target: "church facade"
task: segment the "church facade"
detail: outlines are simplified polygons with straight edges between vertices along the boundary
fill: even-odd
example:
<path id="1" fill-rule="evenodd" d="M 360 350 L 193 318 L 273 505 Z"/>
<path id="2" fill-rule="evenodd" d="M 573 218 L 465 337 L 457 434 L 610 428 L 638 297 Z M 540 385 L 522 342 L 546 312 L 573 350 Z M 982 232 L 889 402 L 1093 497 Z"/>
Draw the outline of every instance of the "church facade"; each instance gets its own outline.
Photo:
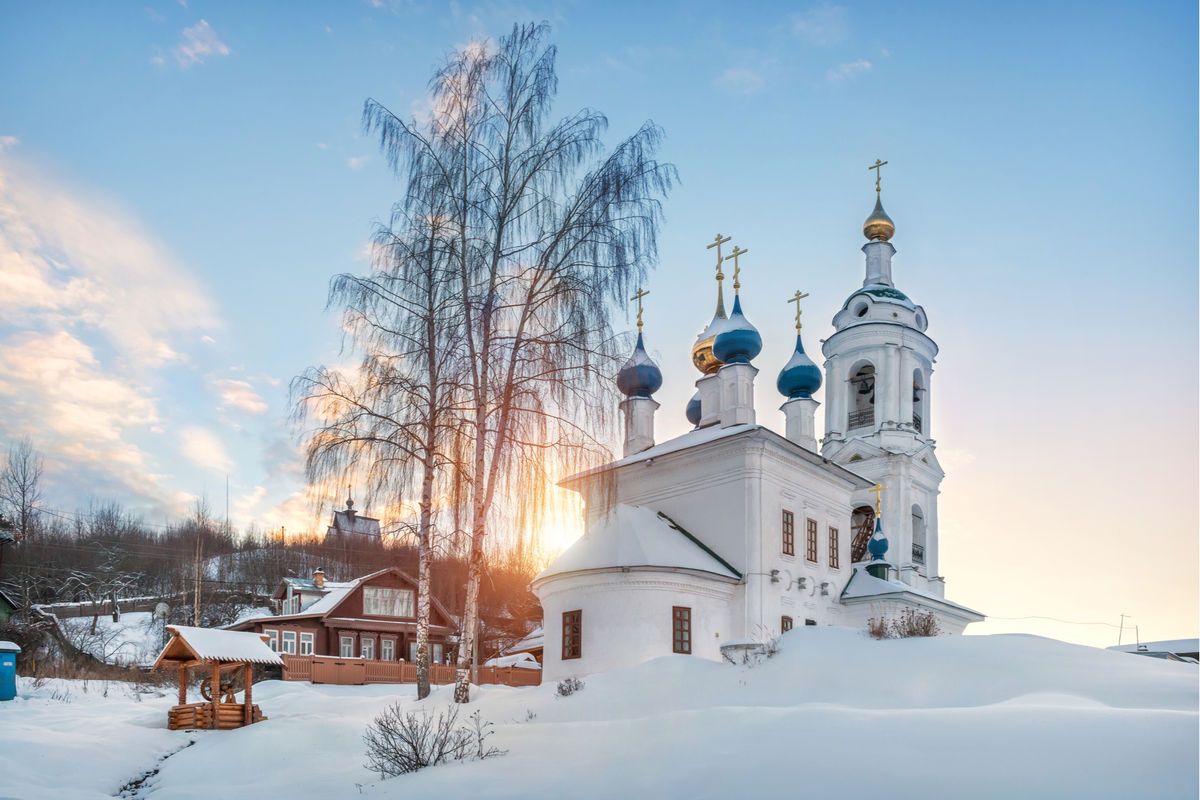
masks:
<path id="1" fill-rule="evenodd" d="M 696 428 L 674 439 L 656 444 L 652 428 L 662 375 L 645 350 L 640 323 L 636 350 L 618 375 L 625 426 L 624 458 L 565 480 L 564 485 L 581 493 L 585 508 L 585 534 L 532 582 L 545 616 L 544 680 L 587 674 L 678 653 L 720 660 L 723 646 L 770 638 L 798 625 L 866 626 L 868 619 L 894 619 L 908 609 L 933 613 L 942 632 L 958 633 L 984 615 L 948 600 L 938 566 L 937 496 L 943 475 L 930 431 L 930 379 L 937 346 L 926 333 L 926 313 L 895 286 L 892 275 L 894 225 L 882 208 L 877 182 L 877 203 L 864 228 L 865 279 L 834 317 L 835 333 L 823 343 L 824 372 L 803 350 L 798 292 L 796 349 L 775 380 L 786 419 L 784 435 L 757 424 L 753 405 L 761 338 L 741 309 L 736 248 L 732 252 L 735 299 L 729 314 L 724 308 L 721 247 L 729 238 L 716 236 L 718 300 L 715 316 L 693 346 L 692 362 L 702 374 L 686 415 Z M 818 444 L 813 395 L 825 383 L 826 429 Z"/>

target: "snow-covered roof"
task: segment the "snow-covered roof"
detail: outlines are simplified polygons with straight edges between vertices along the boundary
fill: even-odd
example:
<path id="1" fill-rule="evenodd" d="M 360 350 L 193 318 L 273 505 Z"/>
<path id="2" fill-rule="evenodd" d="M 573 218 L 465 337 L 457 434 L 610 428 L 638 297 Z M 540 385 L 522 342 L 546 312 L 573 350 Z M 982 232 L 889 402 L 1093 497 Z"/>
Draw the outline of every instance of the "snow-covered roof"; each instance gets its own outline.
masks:
<path id="1" fill-rule="evenodd" d="M 737 580 L 741 577 L 732 567 L 691 535 L 660 513 L 648 508 L 619 503 L 598 526 L 594 527 L 553 562 L 536 580 L 559 574 L 584 570 L 624 567 L 660 567 L 688 569 L 707 572 Z"/>
<path id="2" fill-rule="evenodd" d="M 1200 652 L 1200 639 L 1192 638 L 1188 639 L 1164 640 L 1129 644 L 1107 647 L 1108 650 L 1133 653 L 1140 652 L 1154 652 L 1191 653 Z"/>
<path id="3" fill-rule="evenodd" d="M 539 626 L 509 648 L 510 653 L 525 651 L 544 647 L 545 634 L 543 626 Z"/>
<path id="4" fill-rule="evenodd" d="M 18 609 L 19 607 L 15 601 L 7 594 L 0 588 L 0 598 L 6 602 L 14 609 Z"/>
<path id="5" fill-rule="evenodd" d="M 10 641 L 5 640 L 0 642 L 0 652 L 6 652 L 17 653 L 21 652 L 21 647 L 15 643 Z"/>
<path id="6" fill-rule="evenodd" d="M 360 515 L 356 512 L 348 510 L 334 511 L 334 517 L 333 524 L 329 526 L 328 532 L 339 531 L 343 533 L 350 533 L 376 537 L 380 537 L 380 523 L 378 519 Z"/>
<path id="7" fill-rule="evenodd" d="M 974 610 L 896 580 L 885 580 L 870 575 L 862 565 L 856 565 L 852 575 L 841 595 L 842 602 L 875 598 L 888 595 L 908 594 L 928 602 L 954 609 L 983 619 L 984 615 Z"/>
<path id="8" fill-rule="evenodd" d="M 181 660 L 177 641 L 181 640 L 194 657 L 203 661 L 242 662 L 283 665 L 280 656 L 268 646 L 260 634 L 186 626 L 166 626 L 173 638 L 162 651 L 155 665 L 165 660 L 170 661 Z"/>
<path id="9" fill-rule="evenodd" d="M 535 669 L 539 670 L 542 668 L 533 655 L 527 652 L 521 652 L 510 655 L 494 657 L 485 662 L 485 666 L 500 667 L 516 667 L 526 669 Z"/>

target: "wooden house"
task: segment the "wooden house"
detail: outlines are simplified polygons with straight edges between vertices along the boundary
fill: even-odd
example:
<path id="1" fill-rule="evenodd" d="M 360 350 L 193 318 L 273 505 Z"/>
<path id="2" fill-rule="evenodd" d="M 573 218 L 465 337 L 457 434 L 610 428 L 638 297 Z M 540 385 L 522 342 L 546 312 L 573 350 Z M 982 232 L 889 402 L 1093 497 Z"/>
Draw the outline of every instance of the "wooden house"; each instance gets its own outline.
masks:
<path id="1" fill-rule="evenodd" d="M 322 570 L 316 570 L 311 578 L 284 578 L 274 593 L 281 613 L 248 619 L 231 626 L 231 630 L 256 632 L 264 635 L 272 649 L 282 654 L 323 656 L 389 661 L 414 661 L 416 654 L 416 580 L 394 566 L 348 582 L 326 581 Z M 434 597 L 431 602 L 430 663 L 448 663 L 451 657 L 448 641 L 456 628 L 451 613 Z"/>

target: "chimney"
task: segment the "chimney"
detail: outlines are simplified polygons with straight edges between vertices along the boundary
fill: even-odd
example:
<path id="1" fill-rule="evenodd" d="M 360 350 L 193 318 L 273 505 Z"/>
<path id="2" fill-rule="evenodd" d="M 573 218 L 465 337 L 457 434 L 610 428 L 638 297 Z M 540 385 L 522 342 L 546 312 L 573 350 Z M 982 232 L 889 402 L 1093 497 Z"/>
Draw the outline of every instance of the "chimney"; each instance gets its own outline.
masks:
<path id="1" fill-rule="evenodd" d="M 316 568 L 313 573 L 313 580 L 317 589 L 323 589 L 325 582 L 325 574 L 321 568 Z"/>

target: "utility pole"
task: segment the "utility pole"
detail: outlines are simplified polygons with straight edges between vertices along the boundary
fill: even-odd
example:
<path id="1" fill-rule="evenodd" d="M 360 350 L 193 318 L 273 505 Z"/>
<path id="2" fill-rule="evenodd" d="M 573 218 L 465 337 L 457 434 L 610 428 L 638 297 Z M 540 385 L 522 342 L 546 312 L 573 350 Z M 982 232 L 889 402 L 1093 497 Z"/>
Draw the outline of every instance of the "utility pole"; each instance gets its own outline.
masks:
<path id="1" fill-rule="evenodd" d="M 200 614 L 201 580 L 201 568 L 203 525 L 197 525 L 197 534 L 194 583 L 193 614 L 193 625 L 199 628 Z"/>
<path id="2" fill-rule="evenodd" d="M 1120 616 L 1120 623 L 1119 630 L 1118 641 L 1117 645 L 1120 646 L 1123 632 L 1123 627 L 1124 619 L 1128 616 L 1122 613 Z"/>

